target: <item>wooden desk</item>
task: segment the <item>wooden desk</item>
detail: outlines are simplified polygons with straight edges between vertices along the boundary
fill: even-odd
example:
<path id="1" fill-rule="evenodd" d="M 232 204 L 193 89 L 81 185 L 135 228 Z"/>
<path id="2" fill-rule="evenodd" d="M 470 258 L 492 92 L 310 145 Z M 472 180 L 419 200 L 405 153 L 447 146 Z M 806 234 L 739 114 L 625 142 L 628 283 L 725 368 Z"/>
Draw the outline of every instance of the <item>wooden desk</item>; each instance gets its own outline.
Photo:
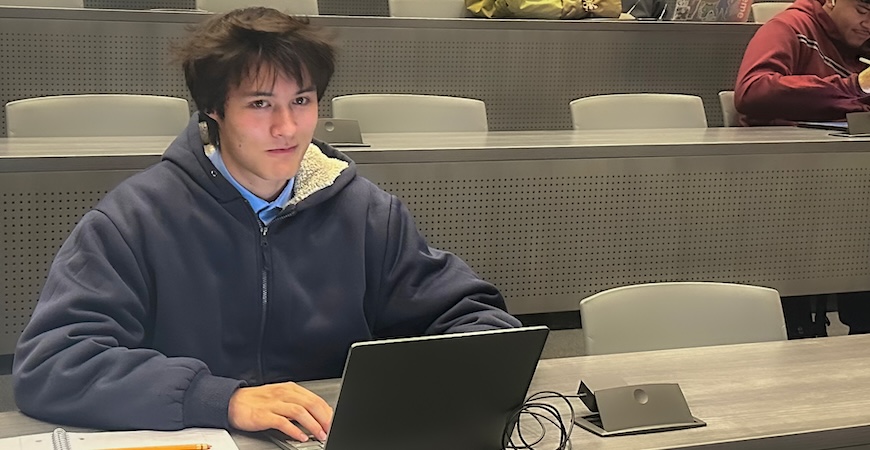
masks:
<path id="1" fill-rule="evenodd" d="M 870 335 L 860 335 L 620 354 L 541 360 L 528 392 L 553 391 L 571 395 L 575 393 L 584 374 L 622 377 L 629 384 L 677 382 L 682 389 L 693 414 L 707 423 L 706 427 L 669 432 L 601 438 L 575 426 L 571 441 L 575 450 L 694 448 L 715 449 L 799 449 L 870 448 Z M 306 385 L 333 404 L 337 399 L 337 381 L 321 381 Z M 555 449 L 556 430 L 550 429 L 546 441 L 537 448 Z M 581 413 L 587 413 L 581 402 L 575 401 L 575 409 Z"/>
<path id="2" fill-rule="evenodd" d="M 654 434 L 600 438 L 576 428 L 571 439 L 575 449 L 703 448 L 780 449 L 825 449 L 870 445 L 870 335 L 862 335 L 710 347 L 547 360 L 541 360 L 530 391 L 553 390 L 564 393 L 575 393 L 584 374 L 621 376 L 628 384 L 678 382 L 694 415 L 707 423 L 707 427 Z"/>
<path id="3" fill-rule="evenodd" d="M 551 390 L 573 395 L 584 374 L 621 376 L 628 383 L 677 382 L 681 386 L 693 414 L 709 424 L 702 428 L 632 436 L 601 438 L 575 427 L 571 442 L 575 449 L 657 449 L 662 448 L 821 449 L 870 447 L 870 335 L 862 335 L 622 354 L 543 360 L 539 364 L 529 392 Z M 24 434 L 50 431 L 54 426 L 28 418 L 17 412 L 0 413 L 0 438 Z M 334 405 L 337 398 L 338 380 L 324 380 L 305 384 Z M 234 436 L 241 450 L 273 450 L 274 445 L 237 432 Z M 550 430 L 548 442 L 556 438 L 555 431 Z M 585 411 L 577 401 L 577 410 Z M 551 444 L 539 448 L 553 448 Z"/>

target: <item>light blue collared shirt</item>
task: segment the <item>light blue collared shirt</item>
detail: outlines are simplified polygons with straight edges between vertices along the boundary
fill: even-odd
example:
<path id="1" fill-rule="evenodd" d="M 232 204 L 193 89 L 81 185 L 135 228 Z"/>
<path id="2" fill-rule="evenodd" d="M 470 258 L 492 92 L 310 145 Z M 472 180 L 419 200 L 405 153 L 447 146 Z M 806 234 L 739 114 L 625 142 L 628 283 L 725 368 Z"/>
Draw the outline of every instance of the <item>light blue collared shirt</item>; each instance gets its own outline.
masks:
<path id="1" fill-rule="evenodd" d="M 229 172 L 222 158 L 220 150 L 218 149 L 211 154 L 207 156 L 220 173 L 233 185 L 248 202 L 263 224 L 268 225 L 288 204 L 292 196 L 295 177 L 290 179 L 282 191 L 274 201 L 269 202 L 259 197 L 252 193 L 240 184 Z"/>

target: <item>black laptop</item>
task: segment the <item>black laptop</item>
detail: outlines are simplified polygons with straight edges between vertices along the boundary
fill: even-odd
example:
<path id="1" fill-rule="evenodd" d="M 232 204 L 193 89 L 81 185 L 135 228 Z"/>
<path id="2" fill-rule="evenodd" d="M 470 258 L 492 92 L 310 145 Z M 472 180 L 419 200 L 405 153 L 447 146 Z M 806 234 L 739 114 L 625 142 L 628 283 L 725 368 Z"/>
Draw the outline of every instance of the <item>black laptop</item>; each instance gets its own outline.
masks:
<path id="1" fill-rule="evenodd" d="M 446 449 L 493 450 L 502 449 L 506 424 L 523 403 L 549 331 L 545 326 L 363 342 L 352 345 L 347 360 L 330 433 L 325 445 L 313 440 L 302 444 L 277 432 L 269 436 L 282 447 L 291 450 L 305 450 L 323 448 L 327 450 L 413 450 Z"/>

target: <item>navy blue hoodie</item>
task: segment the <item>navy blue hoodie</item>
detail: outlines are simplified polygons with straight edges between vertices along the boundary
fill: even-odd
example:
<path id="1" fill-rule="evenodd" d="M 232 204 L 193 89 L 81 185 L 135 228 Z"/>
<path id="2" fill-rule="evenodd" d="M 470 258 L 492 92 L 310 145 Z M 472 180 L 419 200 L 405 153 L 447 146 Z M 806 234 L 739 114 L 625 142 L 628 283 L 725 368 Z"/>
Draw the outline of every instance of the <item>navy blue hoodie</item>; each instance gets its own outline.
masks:
<path id="1" fill-rule="evenodd" d="M 237 190 L 218 172 L 204 154 L 195 115 L 189 126 L 168 148 L 161 162 L 123 182 L 82 218 L 56 256 L 35 310 L 16 347 L 13 370 L 15 401 L 24 413 L 50 422 L 105 429 L 176 429 L 193 426 L 228 427 L 227 410 L 230 396 L 239 386 L 339 377 L 351 342 L 379 338 L 466 331 L 520 326 L 505 310 L 504 300 L 493 286 L 481 280 L 453 254 L 429 248 L 408 211 L 398 199 L 356 174 L 354 162 L 322 142 L 309 147 L 301 164 L 291 204 L 265 228 Z"/>

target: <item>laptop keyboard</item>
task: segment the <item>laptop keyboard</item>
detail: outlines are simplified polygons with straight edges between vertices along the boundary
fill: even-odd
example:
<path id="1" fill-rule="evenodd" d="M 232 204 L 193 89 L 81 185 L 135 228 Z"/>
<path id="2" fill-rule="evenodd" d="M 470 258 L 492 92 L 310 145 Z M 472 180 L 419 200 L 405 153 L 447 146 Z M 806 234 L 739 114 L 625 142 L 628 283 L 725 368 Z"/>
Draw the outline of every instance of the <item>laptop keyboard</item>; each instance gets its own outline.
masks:
<path id="1" fill-rule="evenodd" d="M 323 450 L 325 447 L 325 443 L 319 441 L 312 435 L 308 435 L 309 440 L 306 442 L 300 442 L 290 438 L 277 431 L 271 430 L 272 431 L 267 433 L 268 437 L 276 444 L 283 449 L 288 450 Z"/>
<path id="2" fill-rule="evenodd" d="M 321 442 L 314 439 L 310 439 L 309 441 L 305 442 L 293 442 L 289 445 L 296 450 L 324 450 L 324 443 Z"/>

